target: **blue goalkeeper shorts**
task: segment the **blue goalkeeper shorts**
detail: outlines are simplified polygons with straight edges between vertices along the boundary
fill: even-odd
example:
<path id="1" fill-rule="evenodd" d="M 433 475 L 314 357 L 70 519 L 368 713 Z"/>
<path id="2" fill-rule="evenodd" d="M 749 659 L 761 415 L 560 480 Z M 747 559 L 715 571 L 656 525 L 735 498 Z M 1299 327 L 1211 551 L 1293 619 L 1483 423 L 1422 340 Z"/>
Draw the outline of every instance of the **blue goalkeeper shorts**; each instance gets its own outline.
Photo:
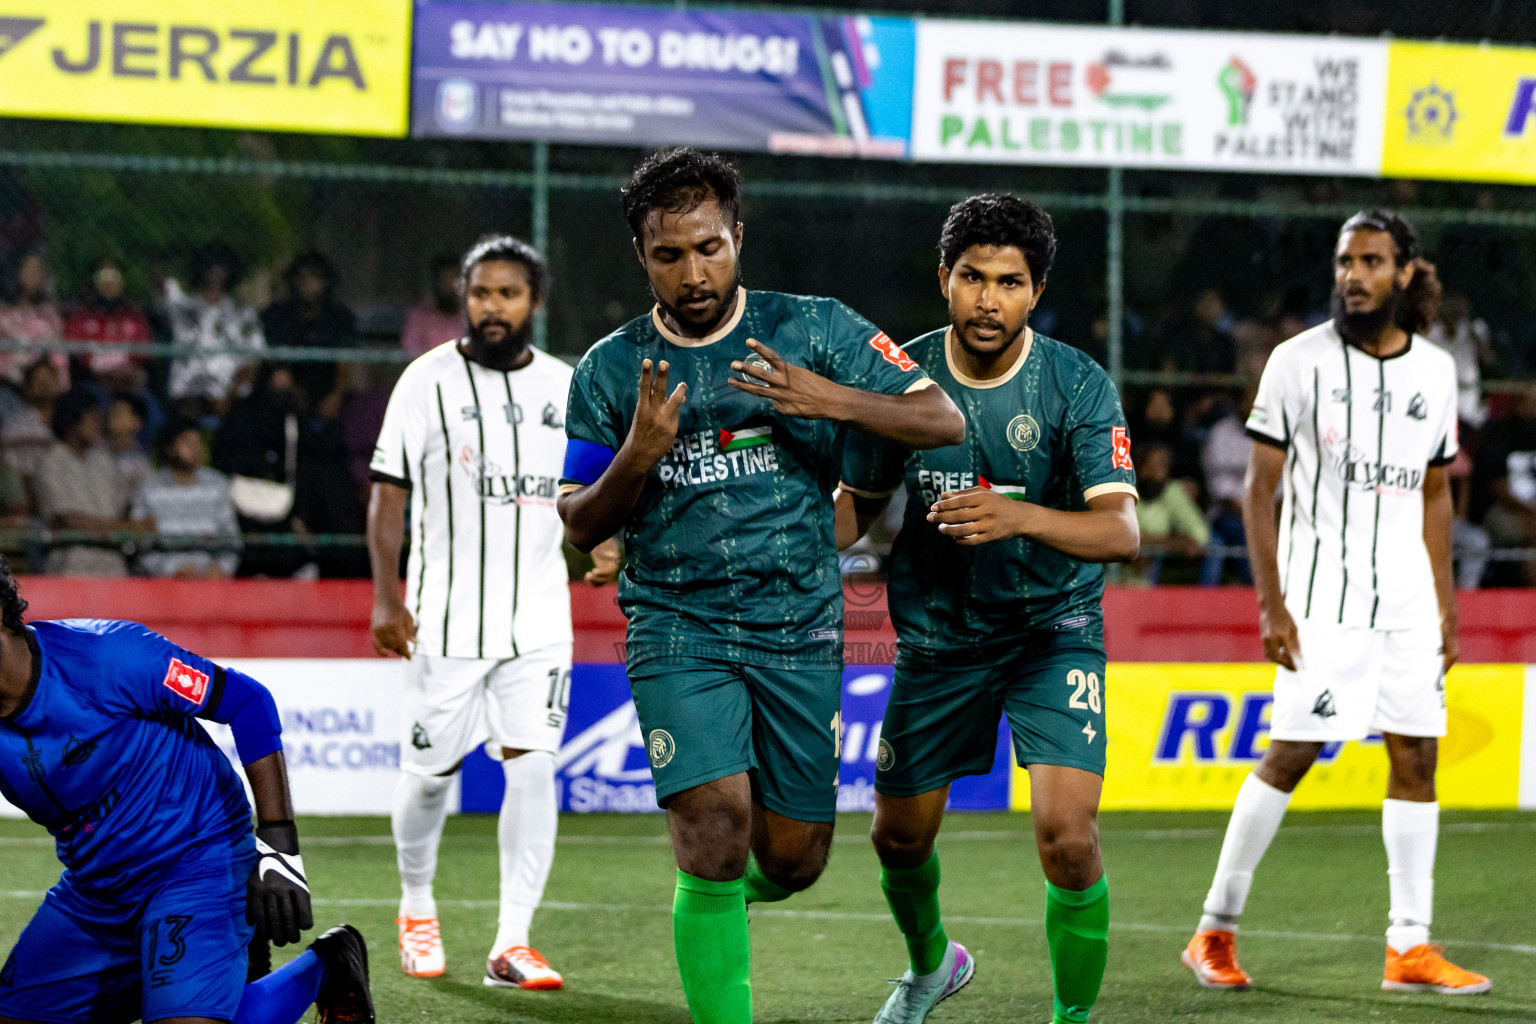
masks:
<path id="1" fill-rule="evenodd" d="M 199 854 L 180 862 L 158 884 L 137 897 L 114 898 L 79 890 L 66 875 L 48 893 L 0 971 L 0 1016 L 56 1024 L 114 1024 L 142 1019 L 146 1024 L 167 1018 L 196 1017 L 233 1022 L 243 993 L 253 928 L 245 920 L 245 885 L 257 858 L 253 843 Z"/>

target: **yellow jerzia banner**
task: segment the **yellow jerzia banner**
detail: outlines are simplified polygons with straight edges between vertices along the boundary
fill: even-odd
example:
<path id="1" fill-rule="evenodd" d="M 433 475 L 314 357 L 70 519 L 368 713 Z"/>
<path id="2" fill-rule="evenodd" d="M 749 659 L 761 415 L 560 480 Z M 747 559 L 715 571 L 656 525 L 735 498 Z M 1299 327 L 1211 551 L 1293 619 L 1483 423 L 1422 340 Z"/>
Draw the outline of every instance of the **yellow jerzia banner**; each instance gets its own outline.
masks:
<path id="1" fill-rule="evenodd" d="M 0 115 L 396 136 L 406 134 L 411 15 L 411 0 L 25 0 L 0 6 Z"/>
<path id="2" fill-rule="evenodd" d="M 1486 46 L 1393 42 L 1390 49 L 1383 169 L 1385 176 L 1508 182 L 1536 182 L 1536 50 Z"/>
<path id="3" fill-rule="evenodd" d="M 1107 766 L 1102 804 L 1104 810 L 1229 810 L 1242 781 L 1267 745 L 1274 666 L 1262 664 L 1164 664 L 1118 663 L 1109 665 L 1106 681 Z M 1441 743 L 1437 792 L 1442 806 L 1456 808 L 1515 808 L 1519 801 L 1522 710 L 1526 670 L 1525 665 L 1469 665 L 1454 667 L 1446 682 L 1449 734 Z M 1324 748 L 1323 755 L 1295 792 L 1292 809 L 1378 808 L 1386 793 L 1388 762 L 1380 740 Z M 1015 810 L 1028 810 L 1028 774 L 1015 767 L 1011 803 Z"/>

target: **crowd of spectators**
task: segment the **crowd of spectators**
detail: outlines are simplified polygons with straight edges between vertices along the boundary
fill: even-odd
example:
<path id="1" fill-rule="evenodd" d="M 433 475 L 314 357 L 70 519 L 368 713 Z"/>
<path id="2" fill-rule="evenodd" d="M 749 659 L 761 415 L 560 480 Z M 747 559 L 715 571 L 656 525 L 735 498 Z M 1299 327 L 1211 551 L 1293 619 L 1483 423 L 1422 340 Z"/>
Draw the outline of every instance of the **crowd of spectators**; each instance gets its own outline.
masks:
<path id="1" fill-rule="evenodd" d="M 280 296 L 259 310 L 243 300 L 243 262 L 229 245 L 213 241 L 190 254 L 182 273 L 164 276 L 151 301 L 140 305 L 127 296 L 125 269 L 112 259 L 98 261 L 75 297 L 59 297 L 45 252 L 32 250 L 11 261 L 0 284 L 0 339 L 35 343 L 92 342 L 110 347 L 73 352 L 14 347 L 0 350 L 0 548 L 29 571 L 104 577 L 131 574 L 184 579 L 217 579 L 235 576 L 300 577 L 367 575 L 367 556 L 355 540 L 363 530 L 368 465 L 393 378 L 346 359 L 277 359 L 273 349 L 349 350 L 361 344 L 355 315 L 338 294 L 335 268 L 321 252 L 303 252 L 286 267 Z M 431 295 L 407 320 L 400 343 L 414 355 L 461 334 L 454 261 L 440 258 L 432 263 Z M 183 351 L 169 360 L 114 345 L 177 344 Z"/>
<path id="2" fill-rule="evenodd" d="M 127 294 L 125 269 L 110 258 L 95 263 L 73 300 L 57 297 L 45 252 L 30 250 L 11 262 L 0 288 L 0 338 L 34 342 L 87 341 L 106 345 L 87 352 L 0 349 L 0 547 L 30 570 L 112 577 L 129 573 L 176 578 L 366 576 L 367 556 L 354 539 L 363 530 L 368 464 L 394 376 L 392 366 L 338 359 L 274 359 L 269 349 L 348 350 L 361 344 L 357 318 L 338 292 L 336 270 L 321 252 L 306 251 L 286 266 L 277 298 L 259 310 L 245 300 L 243 263 L 230 246 L 215 241 L 199 248 L 141 306 Z M 1174 386 L 1128 385 L 1124 397 L 1139 478 L 1143 556 L 1120 574 L 1131 585 L 1249 583 L 1241 505 L 1251 443 L 1243 428 L 1259 375 L 1273 346 L 1326 318 L 1326 297 L 1295 289 L 1273 293 L 1250 312 L 1234 312 L 1220 274 L 1190 272 L 1184 303 L 1149 306 L 1127 316 L 1127 364 L 1134 369 L 1201 375 Z M 1449 467 L 1456 504 L 1457 580 L 1462 587 L 1536 584 L 1536 522 L 1536 391 L 1484 395 L 1482 378 L 1495 366 L 1495 335 L 1465 294 L 1448 292 L 1428 340 L 1452 352 L 1457 365 L 1462 455 Z M 425 296 L 402 320 L 398 344 L 413 357 L 462 334 L 455 259 L 439 256 L 427 268 Z M 1036 328 L 1093 349 L 1108 335 L 1102 316 L 1077 322 L 1070 305 L 1039 310 Z M 182 352 L 167 360 L 113 345 L 173 342 Z M 1148 288 L 1128 266 L 1128 289 Z"/>

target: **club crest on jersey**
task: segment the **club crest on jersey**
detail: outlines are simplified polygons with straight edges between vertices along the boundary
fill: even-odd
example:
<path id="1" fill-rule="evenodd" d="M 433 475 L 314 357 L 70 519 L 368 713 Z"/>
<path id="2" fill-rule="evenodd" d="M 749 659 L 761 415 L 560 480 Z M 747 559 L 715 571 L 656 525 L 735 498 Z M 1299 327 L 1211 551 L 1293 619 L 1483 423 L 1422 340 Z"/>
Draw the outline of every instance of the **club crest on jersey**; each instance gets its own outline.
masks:
<path id="1" fill-rule="evenodd" d="M 1131 454 L 1131 442 L 1126 427 L 1114 426 L 1112 430 L 1112 464 L 1114 468 L 1129 471 L 1134 470 Z"/>
<path id="2" fill-rule="evenodd" d="M 210 679 L 209 675 L 184 663 L 176 658 L 172 658 L 162 684 L 194 705 L 201 705 L 206 694 Z"/>
<path id="3" fill-rule="evenodd" d="M 918 364 L 913 360 L 882 331 L 869 340 L 870 346 L 880 353 L 884 359 L 905 372 L 910 372 L 918 368 Z"/>
<path id="4" fill-rule="evenodd" d="M 542 412 L 541 422 L 543 426 L 553 429 L 563 429 L 564 425 L 564 421 L 557 407 L 552 403 L 547 403 Z"/>
<path id="5" fill-rule="evenodd" d="M 1020 413 L 1009 422 L 1007 429 L 1007 435 L 1010 445 L 1018 451 L 1025 452 L 1032 450 L 1038 445 L 1041 433 L 1037 422 L 1028 413 Z"/>
<path id="6" fill-rule="evenodd" d="M 666 730 L 656 729 L 651 732 L 648 739 L 647 748 L 649 759 L 653 768 L 658 769 L 665 767 L 674 757 L 676 750 L 676 745 L 671 735 Z"/>
<path id="7" fill-rule="evenodd" d="M 1410 418 L 1420 421 L 1427 419 L 1427 403 L 1422 394 L 1417 392 L 1410 401 L 1406 414 Z"/>

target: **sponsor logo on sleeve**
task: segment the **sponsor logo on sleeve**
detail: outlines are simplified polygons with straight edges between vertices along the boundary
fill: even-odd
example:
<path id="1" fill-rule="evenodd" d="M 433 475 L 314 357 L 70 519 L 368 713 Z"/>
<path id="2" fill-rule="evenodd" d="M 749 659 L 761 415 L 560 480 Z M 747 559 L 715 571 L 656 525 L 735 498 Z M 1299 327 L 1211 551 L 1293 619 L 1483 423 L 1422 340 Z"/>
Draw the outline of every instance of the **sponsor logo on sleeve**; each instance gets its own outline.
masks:
<path id="1" fill-rule="evenodd" d="M 207 692 L 210 679 L 209 675 L 184 663 L 178 659 L 172 658 L 163 685 L 196 706 L 201 705 Z"/>
<path id="2" fill-rule="evenodd" d="M 880 353 L 885 360 L 896 366 L 906 373 L 918 369 L 917 363 L 904 353 L 884 332 L 879 332 L 869 340 L 870 346 Z"/>
<path id="3" fill-rule="evenodd" d="M 1114 426 L 1112 430 L 1112 463 L 1114 468 L 1129 471 L 1134 469 L 1131 457 L 1131 442 L 1126 427 Z"/>

